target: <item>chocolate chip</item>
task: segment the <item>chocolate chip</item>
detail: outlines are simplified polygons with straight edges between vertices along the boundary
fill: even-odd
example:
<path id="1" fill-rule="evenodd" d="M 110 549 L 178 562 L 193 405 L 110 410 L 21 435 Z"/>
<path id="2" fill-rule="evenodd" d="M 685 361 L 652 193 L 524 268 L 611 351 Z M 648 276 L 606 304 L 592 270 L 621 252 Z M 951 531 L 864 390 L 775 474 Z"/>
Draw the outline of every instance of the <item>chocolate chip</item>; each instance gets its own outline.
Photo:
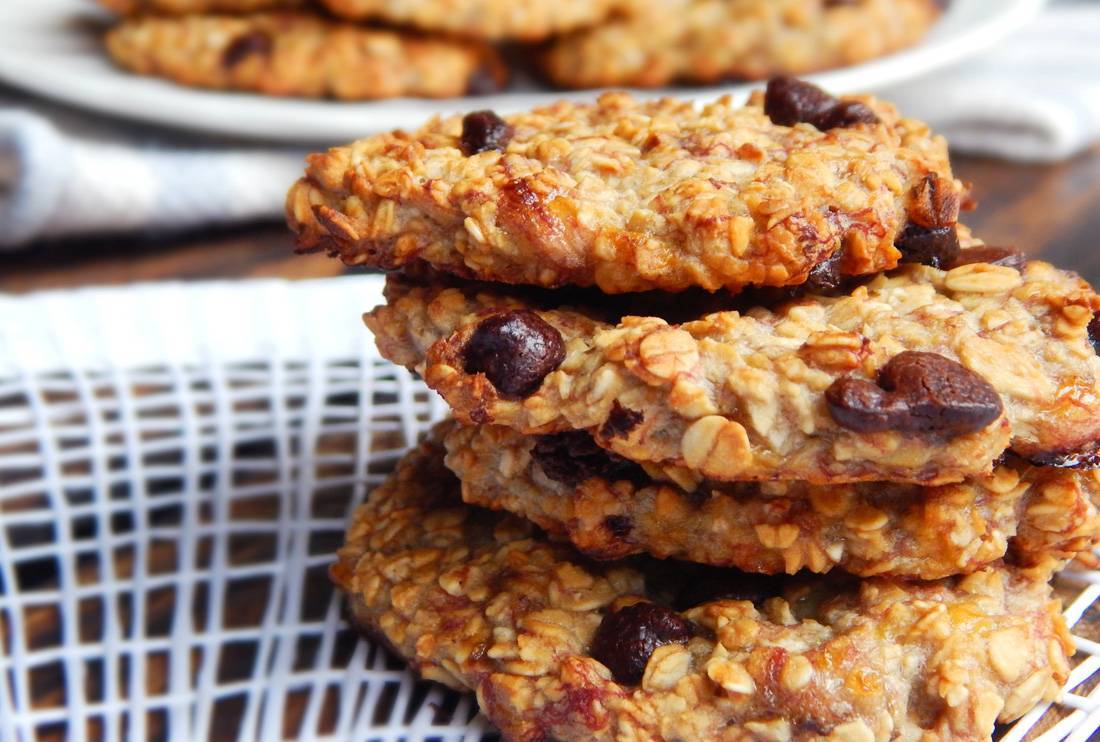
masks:
<path id="1" fill-rule="evenodd" d="M 945 268 L 953 264 L 958 256 L 960 247 L 955 225 L 933 228 L 923 227 L 915 223 L 909 223 L 895 239 L 894 245 L 902 254 L 901 263 L 918 263 L 938 268 Z"/>
<path id="2" fill-rule="evenodd" d="M 859 124 L 875 124 L 879 122 L 877 115 L 866 105 L 857 101 L 843 101 L 820 113 L 812 123 L 820 130 L 825 131 L 836 128 L 845 128 Z"/>
<path id="3" fill-rule="evenodd" d="M 624 407 L 616 400 L 607 419 L 599 430 L 599 437 L 606 439 L 627 436 L 644 418 L 644 413 Z"/>
<path id="4" fill-rule="evenodd" d="M 1100 311 L 1094 314 L 1087 327 L 1088 336 L 1096 354 L 1100 355 Z"/>
<path id="5" fill-rule="evenodd" d="M 816 86 L 792 77 L 777 77 L 769 81 L 766 87 L 764 103 L 765 114 L 777 125 L 792 126 L 798 123 L 809 123 L 822 131 L 864 123 L 875 124 L 880 120 L 869 107 L 856 101 L 840 101 Z"/>
<path id="6" fill-rule="evenodd" d="M 827 259 L 819 263 L 812 268 L 801 288 L 806 293 L 829 296 L 842 291 L 847 282 L 841 271 L 841 261 L 844 254 L 838 250 Z"/>
<path id="7" fill-rule="evenodd" d="M 603 526 L 618 539 L 626 539 L 630 534 L 633 527 L 632 521 L 629 517 L 618 515 L 612 515 L 604 518 Z"/>
<path id="8" fill-rule="evenodd" d="M 783 126 L 793 126 L 798 123 L 814 123 L 818 116 L 830 109 L 837 103 L 835 98 L 816 86 L 793 77 L 781 76 L 769 80 L 765 89 L 764 110 L 773 123 Z"/>
<path id="9" fill-rule="evenodd" d="M 964 265 L 982 263 L 1010 267 L 1021 271 L 1027 266 L 1027 256 L 1016 249 L 982 245 L 969 248 L 960 251 L 953 262 L 947 268 L 954 268 Z"/>
<path id="10" fill-rule="evenodd" d="M 635 685 L 641 682 L 649 658 L 655 649 L 663 645 L 688 643 L 694 633 L 691 624 L 671 609 L 652 603 L 643 602 L 631 605 L 605 615 L 592 641 L 591 656 L 609 668 L 617 682 Z"/>
<path id="11" fill-rule="evenodd" d="M 1100 441 L 1084 449 L 1075 451 L 1049 452 L 1034 454 L 1027 457 L 1028 461 L 1036 466 L 1069 469 L 1087 469 L 1100 468 Z"/>
<path id="12" fill-rule="evenodd" d="M 515 310 L 490 316 L 479 324 L 464 348 L 465 372 L 470 373 L 484 373 L 501 395 L 509 397 L 525 397 L 537 390 L 545 376 L 558 367 L 565 357 L 564 343 L 560 332 L 534 312 L 526 310 Z"/>
<path id="13" fill-rule="evenodd" d="M 860 433 L 887 431 L 914 432 L 931 432 L 954 436 L 981 430 L 999 417 L 1003 409 L 1001 400 L 996 391 L 985 379 L 956 362 L 934 353 L 906 351 L 892 358 L 879 372 L 876 384 L 864 379 L 848 377 L 838 379 L 825 391 L 826 403 L 831 416 L 841 426 Z"/>
<path id="14" fill-rule="evenodd" d="M 238 36 L 231 41 L 222 54 L 221 62 L 224 68 L 232 68 L 236 66 L 248 57 L 255 55 L 269 55 L 273 48 L 273 39 L 266 33 L 259 30 L 252 30 Z"/>
<path id="15" fill-rule="evenodd" d="M 599 446 L 586 431 L 569 431 L 550 435 L 540 436 L 531 450 L 531 455 L 547 477 L 572 487 L 586 480 L 597 476 L 612 481 L 628 481 L 641 485 L 649 480 L 641 466 Z"/>
<path id="16" fill-rule="evenodd" d="M 468 114 L 463 119 L 463 126 L 460 141 L 462 152 L 468 156 L 492 150 L 503 151 L 513 134 L 513 128 L 492 111 L 485 110 Z"/>

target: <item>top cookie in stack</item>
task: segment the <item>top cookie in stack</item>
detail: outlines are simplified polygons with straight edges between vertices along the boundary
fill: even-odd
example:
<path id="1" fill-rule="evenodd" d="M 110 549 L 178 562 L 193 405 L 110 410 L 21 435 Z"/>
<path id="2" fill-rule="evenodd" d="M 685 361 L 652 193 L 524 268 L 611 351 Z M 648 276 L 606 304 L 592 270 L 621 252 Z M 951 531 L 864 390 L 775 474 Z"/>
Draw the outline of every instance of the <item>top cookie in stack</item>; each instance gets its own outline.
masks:
<path id="1" fill-rule="evenodd" d="M 1065 673 L 1060 618 L 1047 604 L 1017 648 L 1021 664 L 1032 639 L 1043 646 L 1043 670 L 1003 669 L 997 639 L 975 639 L 984 659 L 957 659 L 971 669 L 954 680 L 937 664 L 967 644 L 968 627 L 945 623 L 935 630 L 933 657 L 909 681 L 947 694 L 906 707 L 909 686 L 851 701 L 838 713 L 809 697 L 780 708 L 767 700 L 806 687 L 752 658 L 769 647 L 752 637 L 694 645 L 694 622 L 828 625 L 841 633 L 901 616 L 871 619 L 863 606 L 843 621 L 824 604 L 793 615 L 731 588 L 756 574 L 847 572 L 863 592 L 944 590 L 921 606 L 964 599 L 968 575 L 1048 596 L 1051 573 L 1100 539 L 1096 441 L 1100 439 L 1100 362 L 1095 349 L 1100 299 L 1081 278 L 1013 251 L 985 246 L 957 222 L 966 189 L 952 176 L 944 140 L 869 96 L 835 98 L 797 79 L 780 78 L 739 108 L 726 99 L 704 107 L 606 94 L 593 104 L 565 103 L 505 118 L 486 111 L 432 122 L 416 132 L 380 135 L 310 157 L 307 173 L 288 194 L 288 219 L 302 250 L 325 250 L 351 264 L 391 269 L 386 304 L 365 316 L 384 357 L 417 371 L 448 401 L 456 416 L 358 516 L 334 576 L 351 595 L 358 620 L 380 631 L 424 671 L 492 698 L 488 713 L 507 730 L 560 734 L 582 720 L 588 733 L 627 738 L 633 733 L 684 738 L 682 727 L 664 726 L 667 684 L 646 687 L 669 643 L 690 648 L 675 677 L 703 696 L 697 737 L 805 717 L 798 738 L 886 738 L 904 728 L 980 738 L 1055 692 Z M 600 573 L 576 553 L 604 561 L 642 555 L 710 565 L 725 591 L 689 600 L 687 612 L 650 580 L 669 568 L 694 582 L 699 567 L 642 565 L 644 589 L 621 589 L 550 622 L 575 633 L 550 642 L 551 656 L 596 660 L 612 685 L 584 697 L 615 708 L 599 721 L 576 708 L 547 710 L 558 691 L 487 679 L 503 672 L 567 680 L 571 661 L 518 671 L 505 659 L 525 650 L 524 602 L 509 570 L 483 584 L 473 576 L 521 546 L 473 528 L 470 548 L 449 553 L 435 578 L 429 557 L 454 524 L 482 520 L 478 507 L 510 511 L 572 546 L 538 557 L 538 570 Z M 401 541 L 381 514 L 434 506 L 450 514 Z M 790 670 L 829 683 L 840 660 L 807 652 Z M 458 476 L 464 507 L 449 503 L 439 461 Z M 398 554 L 423 555 L 425 571 L 386 567 Z M 607 642 L 628 653 L 647 646 L 625 672 Z M 639 602 L 655 605 L 644 620 L 627 608 Z M 445 618 L 450 609 L 471 612 L 462 623 Z M 963 713 L 956 703 L 964 691 L 975 704 Z M 912 653 L 887 642 L 874 651 Z M 847 722 L 868 735 L 844 736 Z M 446 575 L 469 574 L 450 589 Z M 505 634 L 518 646 L 495 649 Z"/>

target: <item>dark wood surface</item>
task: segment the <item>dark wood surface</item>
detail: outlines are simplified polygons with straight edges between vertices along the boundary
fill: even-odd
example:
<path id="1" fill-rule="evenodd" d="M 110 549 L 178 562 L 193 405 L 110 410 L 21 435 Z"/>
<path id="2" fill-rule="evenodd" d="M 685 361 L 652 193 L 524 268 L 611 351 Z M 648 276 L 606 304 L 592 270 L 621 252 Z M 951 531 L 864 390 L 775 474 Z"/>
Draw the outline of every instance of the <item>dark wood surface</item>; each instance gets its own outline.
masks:
<path id="1" fill-rule="evenodd" d="M 23 292 L 41 289 L 155 280 L 266 277 L 306 278 L 337 275 L 345 270 L 338 262 L 319 255 L 295 256 L 287 229 L 278 223 L 253 225 L 210 232 L 155 236 L 99 238 L 38 245 L 15 255 L 0 255 L 0 291 Z M 1094 235 L 1100 234 L 1100 148 L 1064 163 L 1025 165 L 981 158 L 955 157 L 957 176 L 973 183 L 978 208 L 963 219 L 990 244 L 1011 245 L 1078 272 L 1094 283 L 1100 283 L 1100 252 L 1094 246 Z"/>

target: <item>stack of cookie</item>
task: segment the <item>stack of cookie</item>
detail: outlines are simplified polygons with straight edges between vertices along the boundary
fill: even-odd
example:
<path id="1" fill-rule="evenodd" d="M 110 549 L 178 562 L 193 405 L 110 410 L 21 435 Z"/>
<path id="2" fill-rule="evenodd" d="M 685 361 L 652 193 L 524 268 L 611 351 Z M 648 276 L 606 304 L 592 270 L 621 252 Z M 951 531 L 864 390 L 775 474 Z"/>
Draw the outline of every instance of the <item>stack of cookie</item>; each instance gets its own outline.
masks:
<path id="1" fill-rule="evenodd" d="M 875 98 L 832 96 L 786 77 L 738 108 L 726 99 L 702 108 L 672 100 L 644 103 L 609 93 L 593 104 L 560 104 L 503 119 L 486 110 L 318 153 L 288 196 L 288 219 L 302 250 L 326 250 L 350 264 L 390 269 L 386 304 L 365 316 L 384 357 L 419 372 L 455 411 L 358 512 L 333 572 L 362 628 L 381 636 L 426 677 L 476 692 L 485 714 L 514 739 L 979 739 L 1057 693 L 1073 647 L 1048 583 L 1055 570 L 1098 544 L 1100 361 L 1096 353 L 1100 299 L 1078 276 L 975 240 L 957 220 L 966 189 L 952 176 L 944 141 Z"/>
<path id="2" fill-rule="evenodd" d="M 447 97 L 493 92 L 505 84 L 509 72 L 498 48 L 512 46 L 511 65 L 537 60 L 542 76 L 555 85 L 578 88 L 610 85 L 661 86 L 676 81 L 710 83 L 737 78 L 756 79 L 779 73 L 801 73 L 863 62 L 918 42 L 940 14 L 935 0 L 544 0 L 100 0 L 105 6 L 126 16 L 107 36 L 107 52 L 121 66 L 136 73 L 158 75 L 191 86 L 252 91 L 270 95 L 325 96 L 351 100 L 404 96 Z"/>

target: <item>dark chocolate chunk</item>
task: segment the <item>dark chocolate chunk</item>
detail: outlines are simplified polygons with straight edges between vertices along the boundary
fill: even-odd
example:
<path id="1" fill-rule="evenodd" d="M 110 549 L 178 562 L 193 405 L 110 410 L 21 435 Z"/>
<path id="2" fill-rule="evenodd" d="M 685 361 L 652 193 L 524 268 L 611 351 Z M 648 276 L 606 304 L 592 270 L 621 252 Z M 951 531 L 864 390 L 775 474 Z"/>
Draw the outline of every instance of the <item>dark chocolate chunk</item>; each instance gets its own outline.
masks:
<path id="1" fill-rule="evenodd" d="M 982 377 L 958 363 L 935 353 L 908 351 L 896 355 L 879 371 L 877 383 L 849 376 L 838 379 L 825 391 L 826 403 L 831 416 L 841 426 L 860 433 L 889 431 L 937 433 L 952 436 L 975 432 L 984 428 L 1001 415 L 1003 405 L 995 389 Z"/>
<path id="2" fill-rule="evenodd" d="M 644 420 L 644 413 L 624 407 L 616 400 L 608 417 L 599 430 L 599 437 L 606 439 L 626 436 Z"/>
<path id="3" fill-rule="evenodd" d="M 555 481 L 571 486 L 576 486 L 587 479 L 598 476 L 611 481 L 629 481 L 637 485 L 650 481 L 641 466 L 599 446 L 586 431 L 569 431 L 555 434 L 540 436 L 531 450 L 531 455 L 547 477 Z"/>
<path id="4" fill-rule="evenodd" d="M 895 239 L 894 245 L 902 254 L 901 263 L 918 263 L 938 268 L 946 268 L 956 261 L 960 248 L 955 225 L 941 227 L 929 228 L 910 222 Z"/>
<path id="5" fill-rule="evenodd" d="M 866 105 L 857 101 L 842 101 L 822 112 L 811 122 L 820 130 L 825 131 L 836 128 L 845 128 L 859 124 L 875 124 L 879 122 L 877 115 Z"/>
<path id="6" fill-rule="evenodd" d="M 221 60 L 223 67 L 228 69 L 236 66 L 249 57 L 255 55 L 269 55 L 273 49 L 273 40 L 266 32 L 258 30 L 252 30 L 235 37 L 224 50 Z"/>
<path id="7" fill-rule="evenodd" d="M 764 111 L 774 124 L 785 126 L 793 126 L 798 123 L 814 123 L 820 115 L 834 106 L 837 102 L 835 98 L 816 86 L 793 77 L 782 76 L 769 80 L 766 87 L 764 102 Z"/>
<path id="8" fill-rule="evenodd" d="M 1027 256 L 1020 251 L 1010 248 L 983 245 L 969 248 L 960 251 L 953 262 L 947 267 L 948 269 L 970 264 L 983 263 L 1009 267 L 1022 271 L 1027 265 Z"/>
<path id="9" fill-rule="evenodd" d="M 1072 451 L 1048 452 L 1033 454 L 1027 457 L 1029 462 L 1037 466 L 1070 469 L 1089 469 L 1100 468 L 1100 441 L 1080 450 Z"/>
<path id="10" fill-rule="evenodd" d="M 631 605 L 605 615 L 592 641 L 591 656 L 609 668 L 618 683 L 637 685 L 642 680 L 647 662 L 655 649 L 661 646 L 674 643 L 683 644 L 688 642 L 694 634 L 692 625 L 673 610 L 653 603 L 644 602 Z"/>
<path id="11" fill-rule="evenodd" d="M 463 353 L 466 373 L 484 373 L 499 393 L 507 397 L 525 397 L 537 390 L 545 377 L 559 366 L 565 357 L 564 343 L 560 332 L 534 312 L 526 310 L 514 310 L 489 317 L 480 323 L 465 346 Z"/>
<path id="12" fill-rule="evenodd" d="M 862 123 L 871 124 L 877 123 L 879 119 L 869 107 L 857 101 L 840 101 L 816 86 L 793 77 L 784 77 L 771 78 L 766 87 L 764 103 L 765 114 L 777 125 L 790 126 L 800 123 L 809 123 L 821 131 L 852 126 Z"/>
<path id="13" fill-rule="evenodd" d="M 467 114 L 463 119 L 463 125 L 460 141 L 462 152 L 468 156 L 492 150 L 503 151 L 513 134 L 513 128 L 492 111 L 485 110 Z"/>

